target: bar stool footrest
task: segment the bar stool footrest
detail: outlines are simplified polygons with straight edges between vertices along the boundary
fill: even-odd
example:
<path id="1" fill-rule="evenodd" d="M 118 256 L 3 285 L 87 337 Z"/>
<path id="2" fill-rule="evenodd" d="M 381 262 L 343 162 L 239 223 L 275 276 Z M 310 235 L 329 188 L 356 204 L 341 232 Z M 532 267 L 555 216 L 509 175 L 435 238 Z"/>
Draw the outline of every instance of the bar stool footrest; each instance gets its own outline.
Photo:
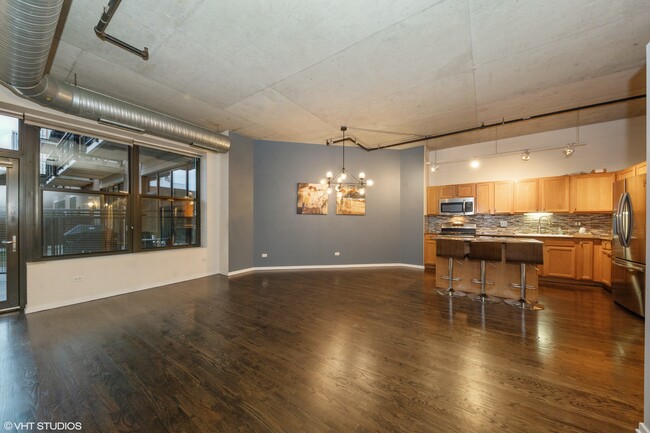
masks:
<path id="1" fill-rule="evenodd" d="M 447 275 L 444 275 L 440 277 L 443 280 L 460 281 L 461 281 L 462 278 L 460 277 L 451 277 Z"/>
<path id="2" fill-rule="evenodd" d="M 527 310 L 532 310 L 536 311 L 545 309 L 543 305 L 536 303 L 531 303 L 525 299 L 521 298 L 519 299 L 508 299 L 504 301 L 507 304 L 514 307 Z"/>
<path id="3" fill-rule="evenodd" d="M 498 303 L 502 302 L 502 299 L 482 293 L 481 294 L 473 295 L 467 297 L 475 301 L 485 303 Z"/>
<path id="4" fill-rule="evenodd" d="M 450 297 L 462 297 L 466 296 L 466 292 L 459 291 L 452 289 L 437 289 L 436 292 L 440 295 Z"/>
<path id="5" fill-rule="evenodd" d="M 483 282 L 479 279 L 472 279 L 471 282 L 476 284 L 480 284 Z M 484 282 L 486 283 L 484 284 L 489 285 L 493 285 L 495 284 L 494 281 L 488 280 Z"/>

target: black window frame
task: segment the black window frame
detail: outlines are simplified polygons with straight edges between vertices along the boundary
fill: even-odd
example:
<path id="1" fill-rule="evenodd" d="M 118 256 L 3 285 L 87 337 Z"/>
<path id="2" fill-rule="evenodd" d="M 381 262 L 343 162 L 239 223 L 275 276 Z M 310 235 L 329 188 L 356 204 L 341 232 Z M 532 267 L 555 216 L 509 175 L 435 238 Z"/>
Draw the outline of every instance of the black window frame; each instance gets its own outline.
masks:
<path id="1" fill-rule="evenodd" d="M 128 192 L 79 190 L 75 189 L 42 187 L 39 180 L 40 166 L 40 132 L 41 128 L 52 129 L 51 127 L 42 127 L 32 126 L 34 131 L 28 144 L 31 148 L 34 156 L 31 169 L 36 189 L 34 196 L 37 211 L 32 256 L 33 261 L 65 260 L 77 258 L 105 256 L 202 247 L 201 232 L 201 165 L 204 158 L 200 155 L 151 146 L 143 146 L 127 143 L 110 137 L 108 141 L 128 146 L 128 165 L 129 187 Z M 43 251 L 44 241 L 43 195 L 44 191 L 64 192 L 81 195 L 98 195 L 112 197 L 126 197 L 127 201 L 126 217 L 127 221 L 126 233 L 126 241 L 127 245 L 124 250 L 55 255 L 46 256 Z M 176 167 L 169 169 L 171 175 L 170 196 L 164 197 L 176 201 L 193 201 L 195 209 L 195 233 L 196 243 L 185 245 L 170 245 L 151 248 L 142 248 L 142 219 L 141 206 L 142 198 L 159 198 L 160 196 L 142 194 L 141 182 L 139 170 L 139 162 L 140 150 L 144 147 L 149 148 L 196 159 L 195 170 L 196 168 L 196 195 L 192 198 L 174 197 L 173 176 L 173 171 Z M 186 173 L 186 191 L 189 191 L 189 168 Z M 191 164 L 179 164 L 179 167 L 189 167 Z M 59 131 L 70 132 L 63 128 Z M 79 135 L 91 136 L 84 133 Z"/>

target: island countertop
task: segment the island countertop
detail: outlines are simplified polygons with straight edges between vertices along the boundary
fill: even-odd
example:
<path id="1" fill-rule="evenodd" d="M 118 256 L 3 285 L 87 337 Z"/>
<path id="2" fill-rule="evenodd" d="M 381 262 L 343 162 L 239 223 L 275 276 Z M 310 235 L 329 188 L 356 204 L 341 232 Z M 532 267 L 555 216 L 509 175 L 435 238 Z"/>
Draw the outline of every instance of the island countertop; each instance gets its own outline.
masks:
<path id="1" fill-rule="evenodd" d="M 464 236 L 452 236 L 435 234 L 429 233 L 428 236 L 433 236 L 436 240 L 440 239 L 457 240 L 467 242 L 484 242 L 507 243 L 515 243 L 538 244 L 543 244 L 543 241 L 537 239 L 517 236 L 518 237 L 490 236 L 476 236 L 472 237 Z"/>

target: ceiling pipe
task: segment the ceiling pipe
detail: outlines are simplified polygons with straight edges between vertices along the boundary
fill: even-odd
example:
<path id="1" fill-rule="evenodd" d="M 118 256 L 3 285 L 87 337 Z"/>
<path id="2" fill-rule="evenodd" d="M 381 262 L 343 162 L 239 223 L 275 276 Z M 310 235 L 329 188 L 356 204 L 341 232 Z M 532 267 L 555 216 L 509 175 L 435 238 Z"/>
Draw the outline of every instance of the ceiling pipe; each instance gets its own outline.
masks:
<path id="1" fill-rule="evenodd" d="M 358 139 L 351 137 L 330 140 L 327 144 L 336 144 L 342 142 L 343 140 L 350 141 L 366 151 L 372 151 L 411 144 L 454 135 L 481 130 L 491 127 L 505 125 L 556 115 L 614 104 L 632 101 L 638 99 L 646 98 L 646 94 L 642 94 L 624 98 L 597 103 L 566 109 L 515 119 L 506 120 L 490 124 L 483 123 L 479 126 L 438 134 L 422 136 L 415 138 L 383 145 L 378 145 L 375 147 L 368 147 L 362 144 Z M 353 126 L 348 128 L 355 129 Z M 383 132 L 379 130 L 375 132 Z"/>
<path id="2" fill-rule="evenodd" d="M 223 135 L 153 111 L 80 87 L 58 80 L 44 73 L 52 42 L 64 0 L 3 0 L 3 5 L 0 9 L 0 82 L 18 95 L 46 107 L 95 121 L 111 122 L 156 136 L 188 144 L 194 143 L 216 152 L 228 152 L 230 145 L 230 139 Z"/>
<path id="3" fill-rule="evenodd" d="M 139 49 L 117 38 L 106 33 L 106 29 L 122 0 L 110 0 L 108 5 L 105 7 L 98 23 L 94 29 L 95 33 L 101 40 L 109 42 L 146 60 L 148 60 L 149 56 L 148 48 L 146 47 L 142 50 Z"/>

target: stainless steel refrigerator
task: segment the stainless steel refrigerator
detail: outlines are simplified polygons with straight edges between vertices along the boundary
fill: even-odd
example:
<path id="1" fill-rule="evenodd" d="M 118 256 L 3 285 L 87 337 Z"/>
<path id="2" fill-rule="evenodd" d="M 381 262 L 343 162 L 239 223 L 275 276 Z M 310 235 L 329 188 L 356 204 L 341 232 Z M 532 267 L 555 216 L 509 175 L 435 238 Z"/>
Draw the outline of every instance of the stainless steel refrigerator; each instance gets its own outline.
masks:
<path id="1" fill-rule="evenodd" d="M 612 294 L 615 301 L 622 306 L 639 315 L 645 317 L 645 260 L 646 224 L 646 175 L 644 174 L 614 182 L 613 195 L 614 212 L 613 219 L 613 249 L 612 272 Z"/>

